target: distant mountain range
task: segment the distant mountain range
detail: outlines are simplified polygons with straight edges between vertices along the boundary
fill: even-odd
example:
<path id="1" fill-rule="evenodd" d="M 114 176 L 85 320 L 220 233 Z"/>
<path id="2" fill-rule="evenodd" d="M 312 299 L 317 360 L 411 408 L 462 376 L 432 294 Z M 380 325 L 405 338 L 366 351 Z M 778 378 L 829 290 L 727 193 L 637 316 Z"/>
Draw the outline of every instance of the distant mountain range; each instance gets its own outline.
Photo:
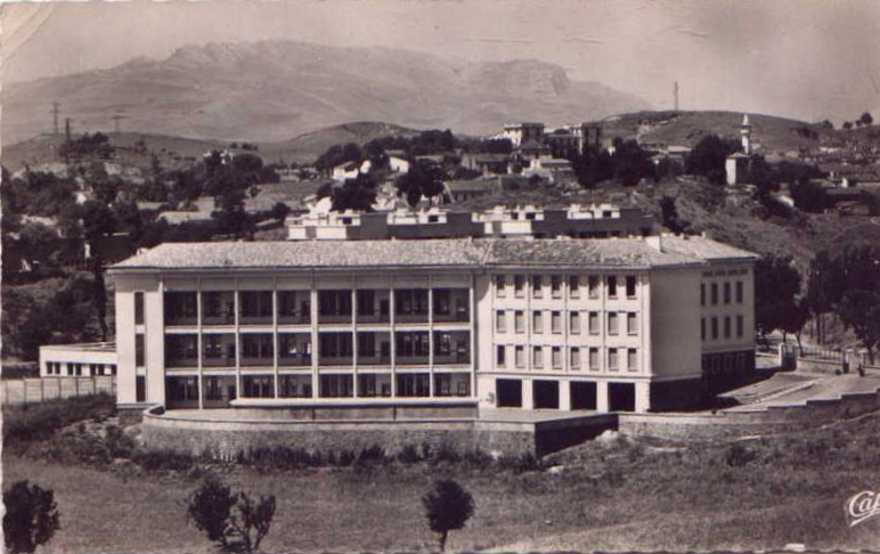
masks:
<path id="1" fill-rule="evenodd" d="M 279 142 L 330 126 L 356 121 L 380 121 L 411 128 L 451 128 L 460 133 L 479 134 L 497 132 L 506 121 L 539 120 L 551 125 L 597 119 L 611 114 L 651 108 L 645 100 L 598 83 L 571 81 L 562 67 L 536 60 L 518 60 L 506 62 L 471 62 L 445 59 L 431 54 L 383 48 L 342 48 L 288 41 L 183 46 L 164 60 L 135 59 L 113 68 L 12 84 L 2 88 L 2 134 L 5 145 L 52 130 L 51 102 L 60 101 L 61 118 L 71 117 L 74 131 L 112 131 L 114 114 L 125 116 L 120 122 L 121 130 L 207 139 Z"/>

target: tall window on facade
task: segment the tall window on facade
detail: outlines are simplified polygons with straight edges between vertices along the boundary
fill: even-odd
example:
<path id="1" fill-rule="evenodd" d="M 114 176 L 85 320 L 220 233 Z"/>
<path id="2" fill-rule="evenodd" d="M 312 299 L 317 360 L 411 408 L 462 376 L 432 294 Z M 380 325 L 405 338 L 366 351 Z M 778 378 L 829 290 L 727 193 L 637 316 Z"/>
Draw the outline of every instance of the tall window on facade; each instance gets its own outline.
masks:
<path id="1" fill-rule="evenodd" d="M 588 319 L 589 333 L 592 335 L 597 335 L 600 333 L 599 314 L 598 312 L 589 312 Z"/>
<path id="2" fill-rule="evenodd" d="M 532 367 L 538 369 L 543 369 L 543 348 L 540 346 L 534 346 L 533 349 L 533 362 Z"/>
<path id="3" fill-rule="evenodd" d="M 543 294 L 542 276 L 538 275 L 532 276 L 532 296 L 535 298 L 541 298 Z"/>
<path id="4" fill-rule="evenodd" d="M 608 296 L 611 298 L 617 298 L 617 280 L 616 276 L 608 276 L 607 278 Z"/>
<path id="5" fill-rule="evenodd" d="M 243 323 L 253 323 L 257 322 L 268 323 L 272 321 L 273 307 L 273 295 L 272 291 L 239 291 L 239 306 L 241 321 Z"/>
<path id="6" fill-rule="evenodd" d="M 416 374 L 397 374 L 397 395 L 400 397 L 426 397 L 430 396 L 430 375 L 426 373 L 420 373 Z"/>
<path id="7" fill-rule="evenodd" d="M 551 298 L 562 298 L 562 280 L 561 276 L 555 275 L 551 277 Z"/>
<path id="8" fill-rule="evenodd" d="M 743 299 L 743 282 L 741 281 L 737 281 L 736 284 L 736 302 L 741 304 L 744 300 Z"/>
<path id="9" fill-rule="evenodd" d="M 562 319 L 560 311 L 551 311 L 551 332 L 556 334 L 562 333 Z"/>
<path id="10" fill-rule="evenodd" d="M 718 284 L 716 283 L 711 283 L 711 304 L 713 305 L 717 305 L 719 300 L 718 295 Z"/>
<path id="11" fill-rule="evenodd" d="M 700 326 L 701 328 L 701 340 L 705 341 L 706 339 L 706 331 L 705 318 L 701 318 Z"/>
<path id="12" fill-rule="evenodd" d="M 523 346 L 515 346 L 515 366 L 520 369 L 525 368 L 525 352 Z"/>
<path id="13" fill-rule="evenodd" d="M 465 397 L 470 395 L 470 376 L 465 373 L 434 373 L 434 391 L 436 396 L 445 397 L 454 396 Z"/>
<path id="14" fill-rule="evenodd" d="M 561 369 L 563 364 L 562 359 L 562 351 L 561 347 L 555 346 L 551 348 L 551 361 L 553 369 Z"/>
<path id="15" fill-rule="evenodd" d="M 278 317 L 280 323 L 297 323 L 302 324 L 310 322 L 311 313 L 310 298 L 310 291 L 297 291 L 287 290 L 285 291 L 278 291 L 277 295 L 278 299 Z"/>
<path id="16" fill-rule="evenodd" d="M 134 292 L 135 316 L 135 324 L 140 325 L 144 323 L 144 292 Z"/>
<path id="17" fill-rule="evenodd" d="M 357 314 L 363 316 L 373 316 L 375 313 L 375 291 L 367 289 L 360 289 L 356 291 Z"/>
<path id="18" fill-rule="evenodd" d="M 347 290 L 321 290 L 318 294 L 319 312 L 321 316 L 338 317 L 350 317 L 352 314 L 351 291 Z"/>
<path id="19" fill-rule="evenodd" d="M 600 369 L 599 348 L 597 347 L 590 347 L 588 352 L 589 362 L 589 369 L 592 371 L 597 371 Z"/>
<path id="20" fill-rule="evenodd" d="M 724 321 L 724 338 L 730 338 L 731 336 L 731 319 L 729 316 L 725 316 Z"/>
<path id="21" fill-rule="evenodd" d="M 543 311 L 533 311 L 532 324 L 532 332 L 537 334 L 543 333 Z"/>
<path id="22" fill-rule="evenodd" d="M 135 335 L 135 363 L 136 367 L 145 367 L 145 337 L 143 333 L 139 333 Z"/>
<path id="23" fill-rule="evenodd" d="M 737 337 L 742 338 L 744 334 L 744 320 L 742 315 L 736 315 L 736 323 Z"/>
<path id="24" fill-rule="evenodd" d="M 514 312 L 515 333 L 520 334 L 524 333 L 525 331 L 524 312 L 518 310 Z"/>
<path id="25" fill-rule="evenodd" d="M 581 355 L 579 347 L 570 347 L 570 356 L 569 365 L 571 370 L 579 370 L 581 365 Z"/>
<path id="26" fill-rule="evenodd" d="M 599 286 L 600 282 L 599 277 L 591 274 L 588 278 L 588 294 L 589 298 L 593 299 L 598 298 L 599 294 Z"/>
<path id="27" fill-rule="evenodd" d="M 580 298 L 580 285 L 579 278 L 577 275 L 569 276 L 569 298 L 576 299 Z"/>
<path id="28" fill-rule="evenodd" d="M 504 298 L 506 294 L 506 281 L 504 275 L 495 275 L 495 290 L 497 298 Z"/>
<path id="29" fill-rule="evenodd" d="M 637 313 L 629 312 L 631 313 L 627 313 L 627 335 L 637 335 L 639 330 L 638 327 L 638 320 Z"/>
<path id="30" fill-rule="evenodd" d="M 706 302 L 706 293 L 705 284 L 701 282 L 700 287 L 700 302 L 701 306 L 705 306 Z"/>
<path id="31" fill-rule="evenodd" d="M 731 286 L 730 282 L 723 282 L 723 296 L 724 304 L 731 304 Z"/>
<path id="32" fill-rule="evenodd" d="M 569 330 L 570 334 L 580 334 L 581 330 L 580 312 L 574 311 L 569 313 Z"/>
<path id="33" fill-rule="evenodd" d="M 319 396 L 323 398 L 353 397 L 353 375 L 342 375 L 321 375 L 319 381 Z"/>
<path id="34" fill-rule="evenodd" d="M 506 365 L 506 345 L 496 345 L 496 367 L 500 368 L 504 368 Z"/>
<path id="35" fill-rule="evenodd" d="M 197 317 L 197 301 L 195 292 L 170 291 L 164 294 L 164 307 L 165 323 L 168 325 L 195 325 Z"/>
<path id="36" fill-rule="evenodd" d="M 608 348 L 608 371 L 616 371 L 619 369 L 618 362 L 618 348 Z"/>
<path id="37" fill-rule="evenodd" d="M 496 332 L 501 333 L 506 333 L 506 312 L 503 310 L 497 310 L 496 313 Z"/>
<path id="38" fill-rule="evenodd" d="M 638 371 L 638 362 L 637 349 L 633 348 L 627 348 L 627 367 L 628 371 Z"/>
<path id="39" fill-rule="evenodd" d="M 525 277 L 521 275 L 514 275 L 514 294 L 516 298 L 524 298 L 525 281 Z"/>
<path id="40" fill-rule="evenodd" d="M 718 339 L 718 321 L 717 317 L 713 316 L 711 319 L 711 337 L 713 340 Z"/>
<path id="41" fill-rule="evenodd" d="M 136 378 L 136 402 L 146 402 L 146 385 L 145 376 L 137 375 Z"/>
<path id="42" fill-rule="evenodd" d="M 628 275 L 630 276 L 626 276 L 626 294 L 627 298 L 636 298 L 636 277 L 632 275 Z"/>
<path id="43" fill-rule="evenodd" d="M 609 312 L 607 316 L 608 320 L 608 335 L 618 335 L 618 314 L 613 312 Z"/>

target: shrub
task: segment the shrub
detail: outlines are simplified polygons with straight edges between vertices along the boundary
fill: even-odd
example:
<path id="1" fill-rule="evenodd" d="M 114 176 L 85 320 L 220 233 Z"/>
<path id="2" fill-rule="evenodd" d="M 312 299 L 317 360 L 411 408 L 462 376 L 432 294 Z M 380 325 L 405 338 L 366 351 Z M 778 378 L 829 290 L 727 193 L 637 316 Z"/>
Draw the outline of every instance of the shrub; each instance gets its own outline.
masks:
<path id="1" fill-rule="evenodd" d="M 346 450 L 339 453 L 337 460 L 337 465 L 344 467 L 350 466 L 354 463 L 355 459 L 355 455 L 352 451 Z"/>
<path id="2" fill-rule="evenodd" d="M 461 459 L 461 457 L 455 449 L 451 446 L 443 442 L 431 459 L 433 463 L 447 462 L 453 464 L 458 463 Z"/>
<path id="3" fill-rule="evenodd" d="M 729 467 L 741 467 L 746 465 L 755 459 L 756 453 L 740 444 L 736 443 L 728 448 L 725 454 L 725 461 Z"/>
<path id="4" fill-rule="evenodd" d="M 373 463 L 376 464 L 383 464 L 387 462 L 387 458 L 384 450 L 376 444 L 366 449 L 363 449 L 358 456 L 356 463 L 360 465 Z"/>
<path id="5" fill-rule="evenodd" d="M 3 520 L 3 526 L 6 547 L 13 553 L 33 553 L 38 546 L 47 543 L 60 527 L 59 520 L 59 515 L 52 490 L 45 490 L 35 484 L 31 485 L 28 480 L 16 482 L 10 489 L 3 494 L 3 500 L 6 510 Z"/>
<path id="6" fill-rule="evenodd" d="M 94 418 L 103 415 L 112 415 L 115 411 L 115 398 L 108 394 L 103 393 L 95 395 L 78 397 L 44 402 L 37 405 L 26 405 L 20 408 L 3 409 L 3 445 L 10 446 L 48 439 L 57 431 L 75 422 Z"/>
<path id="7" fill-rule="evenodd" d="M 449 531 L 463 528 L 468 519 L 473 515 L 475 506 L 472 496 L 456 482 L 451 480 L 438 480 L 422 499 L 423 504 L 430 529 L 439 534 L 439 543 L 441 551 L 444 551 Z"/>
<path id="8" fill-rule="evenodd" d="M 232 508 L 235 503 L 235 496 L 231 491 L 230 487 L 224 484 L 217 478 L 210 475 L 195 492 L 189 497 L 187 509 L 187 521 L 206 534 L 209 540 L 224 546 L 228 546 L 227 538 L 228 524 Z"/>
<path id="9" fill-rule="evenodd" d="M 276 500 L 273 494 L 267 497 L 261 496 L 257 502 L 244 492 L 233 493 L 231 488 L 215 477 L 209 476 L 189 498 L 187 509 L 187 520 L 197 528 L 205 533 L 209 540 L 226 549 L 232 547 L 234 543 L 244 551 L 251 552 L 258 549 L 262 541 L 269 532 L 276 508 Z"/>
<path id="10" fill-rule="evenodd" d="M 413 464 L 422 460 L 416 448 L 410 444 L 405 445 L 397 456 L 398 461 L 405 464 Z"/>
<path id="11" fill-rule="evenodd" d="M 473 450 L 469 451 L 464 454 L 464 461 L 469 465 L 473 467 L 482 469 L 488 467 L 493 461 L 493 457 L 478 447 Z"/>
<path id="12" fill-rule="evenodd" d="M 131 460 L 147 471 L 188 471 L 193 465 L 194 461 L 192 456 L 171 450 L 161 449 L 155 450 L 139 450 L 134 453 Z"/>

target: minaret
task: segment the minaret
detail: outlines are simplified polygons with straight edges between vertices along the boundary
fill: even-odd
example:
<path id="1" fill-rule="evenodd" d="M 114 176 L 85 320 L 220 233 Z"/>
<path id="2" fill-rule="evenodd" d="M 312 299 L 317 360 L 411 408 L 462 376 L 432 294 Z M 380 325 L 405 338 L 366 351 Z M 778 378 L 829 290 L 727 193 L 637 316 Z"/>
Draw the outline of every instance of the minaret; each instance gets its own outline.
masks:
<path id="1" fill-rule="evenodd" d="M 743 153 L 749 156 L 752 154 L 751 145 L 751 126 L 749 122 L 748 114 L 744 114 L 742 122 L 740 128 L 742 147 Z"/>

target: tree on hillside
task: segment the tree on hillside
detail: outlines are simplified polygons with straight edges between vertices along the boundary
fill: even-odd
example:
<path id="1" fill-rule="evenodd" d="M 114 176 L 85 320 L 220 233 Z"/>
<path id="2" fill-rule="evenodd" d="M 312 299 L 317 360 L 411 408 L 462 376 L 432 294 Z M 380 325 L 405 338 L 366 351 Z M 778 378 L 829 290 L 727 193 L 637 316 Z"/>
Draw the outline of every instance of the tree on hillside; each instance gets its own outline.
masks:
<path id="1" fill-rule="evenodd" d="M 107 205 L 97 201 L 89 200 L 82 205 L 80 211 L 80 217 L 82 221 L 83 236 L 91 245 L 94 251 L 95 242 L 101 237 L 110 235 L 116 231 L 116 223 L 113 211 Z"/>
<path id="2" fill-rule="evenodd" d="M 53 260 L 53 255 L 57 253 L 60 246 L 57 233 L 48 227 L 40 223 L 34 222 L 23 224 L 20 231 L 18 245 L 29 260 L 37 262 L 44 267 L 50 264 Z"/>
<path id="3" fill-rule="evenodd" d="M 699 141 L 687 157 L 685 166 L 688 173 L 706 176 L 714 184 L 722 185 L 725 181 L 725 163 L 728 156 L 739 150 L 739 144 L 734 140 L 721 138 L 716 135 L 708 135 Z"/>
<path id="4" fill-rule="evenodd" d="M 799 292 L 801 283 L 801 276 L 793 265 L 790 257 L 769 256 L 759 259 L 755 266 L 754 274 L 755 302 L 755 321 L 758 331 L 762 338 L 766 338 L 767 334 L 777 329 L 782 329 L 793 312 L 798 310 L 795 297 Z"/>
<path id="5" fill-rule="evenodd" d="M 3 502 L 6 508 L 6 512 L 3 519 L 3 528 L 6 547 L 13 553 L 32 553 L 40 546 L 50 541 L 54 534 L 60 527 L 60 517 L 54 497 L 54 492 L 50 489 L 46 490 L 25 480 L 14 483 L 12 487 L 3 493 Z"/>
<path id="6" fill-rule="evenodd" d="M 435 164 L 418 160 L 412 163 L 408 172 L 398 177 L 396 184 L 399 194 L 405 196 L 410 207 L 415 207 L 423 196 L 429 199 L 439 195 L 443 192 L 443 182 L 444 176 L 442 170 Z"/>
<path id="7" fill-rule="evenodd" d="M 347 179 L 341 187 L 333 188 L 331 193 L 332 201 L 332 209 L 337 212 L 346 210 L 367 211 L 372 211 L 372 206 L 376 199 L 377 191 L 377 186 L 375 181 L 369 174 L 360 174 L 354 179 Z"/>
<path id="8" fill-rule="evenodd" d="M 856 336 L 868 352 L 869 359 L 872 365 L 874 361 L 874 351 L 880 344 L 880 293 L 872 290 L 856 289 L 858 290 L 849 290 L 844 293 L 841 301 L 838 306 L 837 311 L 840 318 L 845 327 L 853 329 Z"/>
<path id="9" fill-rule="evenodd" d="M 330 171 L 336 166 L 348 162 L 357 162 L 364 159 L 364 154 L 360 147 L 355 143 L 348 143 L 344 145 L 334 145 L 327 149 L 316 161 L 314 165 L 318 169 L 324 171 Z"/>
<path id="10" fill-rule="evenodd" d="M 859 120 L 863 125 L 868 126 L 872 125 L 873 123 L 873 119 L 872 115 L 868 112 L 864 112 L 861 116 Z"/>
<path id="11" fill-rule="evenodd" d="M 662 224 L 671 231 L 677 234 L 684 233 L 690 225 L 690 223 L 679 218 L 674 197 L 664 196 L 659 202 L 661 212 Z"/>
<path id="12" fill-rule="evenodd" d="M 449 531 L 462 529 L 467 521 L 473 515 L 475 506 L 472 495 L 453 480 L 438 480 L 422 499 L 423 504 L 430 529 L 439 535 L 440 550 L 444 552 Z"/>
<path id="13" fill-rule="evenodd" d="M 843 123 L 842 126 L 844 129 L 848 130 L 852 129 L 853 124 L 852 123 L 852 122 L 847 121 Z"/>
<path id="14" fill-rule="evenodd" d="M 585 188 L 594 188 L 598 183 L 612 178 L 614 174 L 614 165 L 611 156 L 607 150 L 588 146 L 582 154 L 576 155 L 571 159 L 573 169 L 580 185 Z"/>
<path id="15" fill-rule="evenodd" d="M 219 198 L 219 210 L 212 213 L 212 217 L 217 223 L 219 233 L 228 234 L 238 238 L 242 237 L 248 234 L 252 231 L 252 222 L 245 210 L 244 205 L 245 193 L 241 190 L 234 189 L 225 191 Z"/>
<path id="16" fill-rule="evenodd" d="M 790 189 L 791 195 L 796 207 L 802 211 L 813 213 L 821 213 L 825 210 L 827 201 L 825 189 L 820 185 L 808 179 L 801 179 L 791 185 Z"/>
<path id="17" fill-rule="evenodd" d="M 614 152 L 611 157 L 612 164 L 614 168 L 614 178 L 621 182 L 624 186 L 636 186 L 642 178 L 653 176 L 654 172 L 654 166 L 647 151 L 643 150 L 636 140 L 624 140 L 617 138 L 614 142 Z"/>

